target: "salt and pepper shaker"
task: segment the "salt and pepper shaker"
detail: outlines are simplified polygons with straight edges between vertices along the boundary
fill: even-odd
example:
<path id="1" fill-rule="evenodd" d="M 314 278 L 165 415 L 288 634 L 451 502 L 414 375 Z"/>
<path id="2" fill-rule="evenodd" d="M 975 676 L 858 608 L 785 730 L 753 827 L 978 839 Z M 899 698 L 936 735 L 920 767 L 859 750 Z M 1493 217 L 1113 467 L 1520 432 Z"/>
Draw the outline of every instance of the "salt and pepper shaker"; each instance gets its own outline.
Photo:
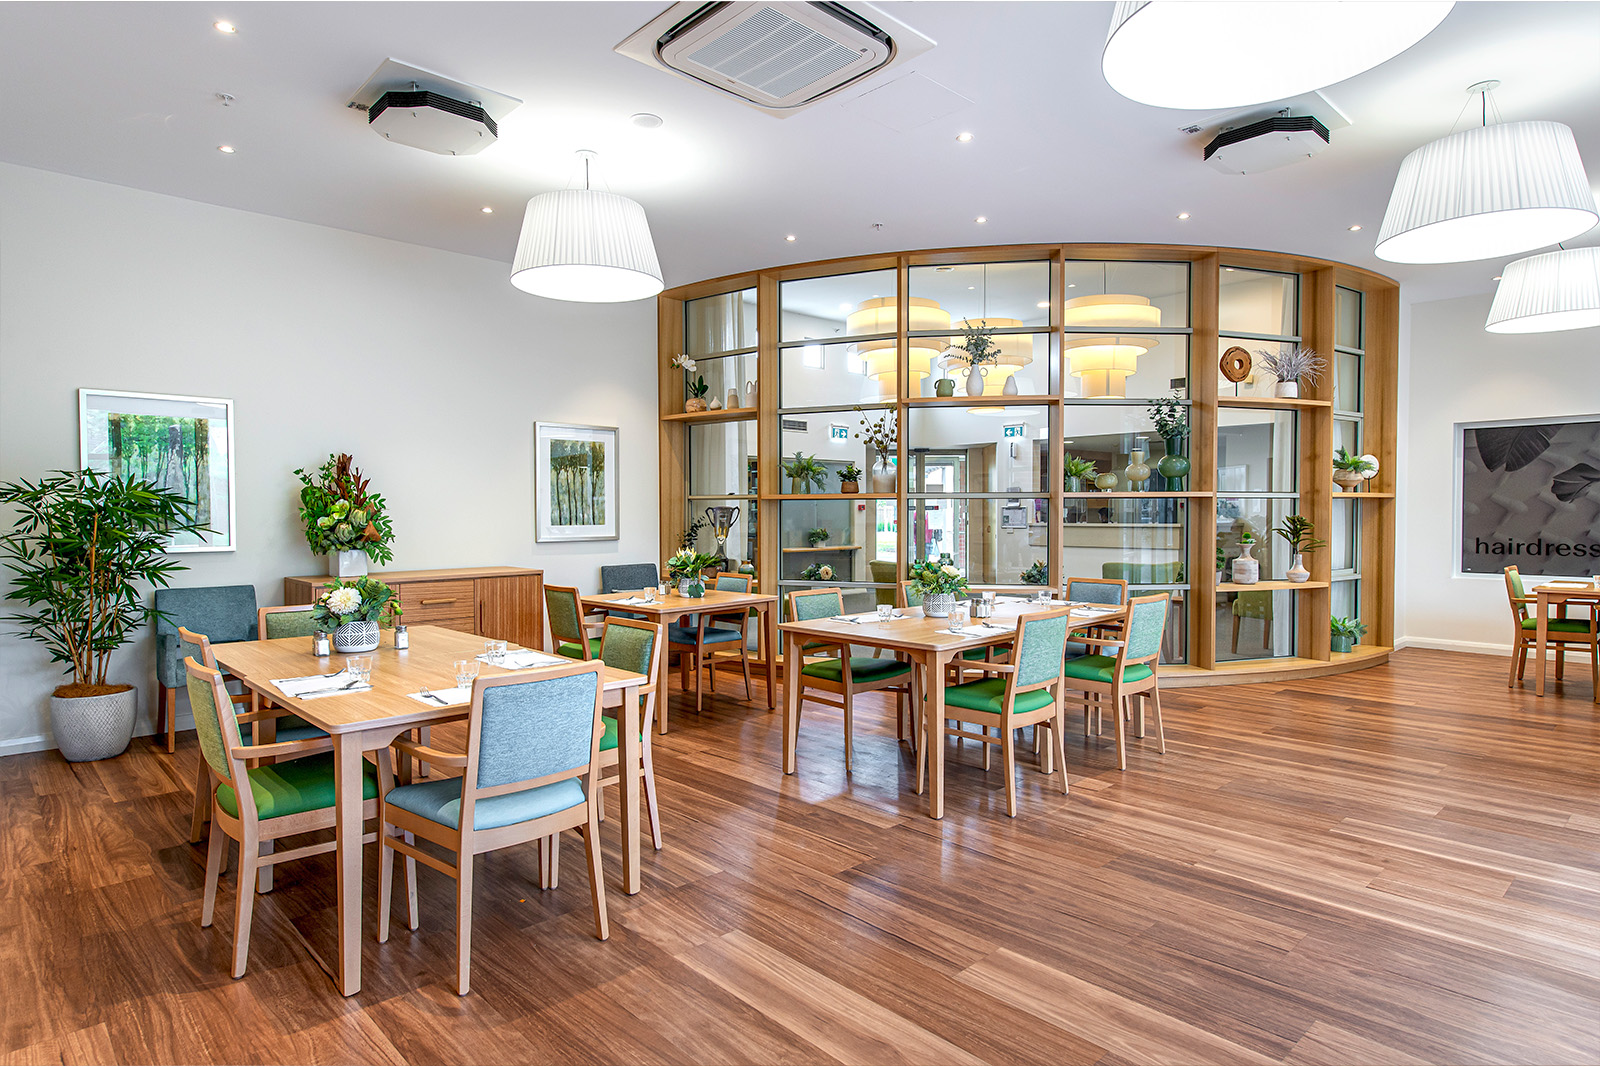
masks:
<path id="1" fill-rule="evenodd" d="M 313 651 L 315 656 L 322 657 L 328 657 L 331 653 L 331 649 L 328 635 L 325 631 L 317 630 L 313 636 Z"/>
<path id="2" fill-rule="evenodd" d="M 396 625 L 393 638 L 395 650 L 407 650 L 409 647 L 409 637 L 406 626 L 402 625 Z"/>

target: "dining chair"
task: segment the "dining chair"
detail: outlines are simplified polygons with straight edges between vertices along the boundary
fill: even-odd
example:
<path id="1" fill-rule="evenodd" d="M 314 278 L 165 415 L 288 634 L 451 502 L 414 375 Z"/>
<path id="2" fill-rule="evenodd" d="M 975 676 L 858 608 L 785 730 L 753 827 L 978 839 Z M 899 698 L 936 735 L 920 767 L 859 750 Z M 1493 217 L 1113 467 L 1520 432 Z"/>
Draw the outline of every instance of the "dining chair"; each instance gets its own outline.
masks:
<path id="1" fill-rule="evenodd" d="M 1546 640 L 1556 653 L 1555 677 L 1558 682 L 1564 678 L 1564 657 L 1567 651 L 1587 651 L 1591 659 L 1591 674 L 1596 700 L 1600 702 L 1600 627 L 1597 623 L 1600 607 L 1591 607 L 1589 619 L 1575 619 L 1566 617 L 1566 604 L 1559 605 L 1560 614 L 1546 619 Z M 1508 566 L 1503 569 L 1514 624 L 1513 651 L 1508 687 L 1514 687 L 1522 681 L 1529 650 L 1537 654 L 1537 597 L 1527 593 L 1517 566 Z M 1529 605 L 1535 609 L 1530 615 Z"/>
<path id="2" fill-rule="evenodd" d="M 1126 579 L 1105 577 L 1098 578 L 1073 576 L 1068 578 L 1067 597 L 1068 602 L 1120 606 L 1126 603 L 1128 592 L 1128 583 Z M 1069 638 L 1066 648 L 1066 657 L 1073 658 L 1088 654 L 1092 650 L 1084 644 Z M 1084 703 L 1084 728 L 1086 737 L 1090 732 L 1091 704 Z M 1099 709 L 1096 701 L 1093 713 L 1098 733 Z M 1035 752 L 1040 751 L 1040 735 L 1035 730 Z M 1102 650 L 1114 654 L 1114 649 Z"/>
<path id="3" fill-rule="evenodd" d="M 947 665 L 946 685 L 962 684 L 965 680 L 965 670 L 970 665 L 986 663 L 1010 653 L 1011 647 L 1008 642 L 967 650 L 961 653 L 959 661 L 953 661 Z M 915 580 L 907 580 L 897 583 L 898 608 L 921 607 L 923 598 L 915 589 Z M 913 707 L 910 711 L 912 745 L 914 749 L 920 748 L 919 737 L 916 726 L 920 719 L 917 708 Z M 990 769 L 990 749 L 986 744 L 982 750 L 985 772 Z M 957 721 L 952 719 L 946 719 L 947 726 Z"/>
<path id="4" fill-rule="evenodd" d="M 549 626 L 556 653 L 566 658 L 582 661 L 592 660 L 591 637 L 597 635 L 601 619 L 586 619 L 583 615 L 581 596 L 577 588 L 546 585 L 544 589 Z"/>
<path id="5" fill-rule="evenodd" d="M 480 675 L 474 683 L 464 752 L 444 752 L 401 738 L 395 746 L 430 765 L 461 768 L 461 776 L 392 787 L 379 798 L 379 942 L 388 941 L 394 853 L 427 865 L 456 880 L 457 988 L 460 996 L 469 993 L 474 856 L 531 841 L 541 842 L 541 882 L 549 887 L 558 834 L 567 829 L 579 829 L 586 846 L 597 939 L 609 938 L 598 833 L 600 746 L 602 739 L 602 663 L 589 661 L 489 678 Z M 453 863 L 399 836 L 410 833 L 454 854 Z M 407 911 L 410 929 L 417 929 L 418 917 L 414 896 Z"/>
<path id="6" fill-rule="evenodd" d="M 662 624 L 643 620 L 609 618 L 601 637 L 600 659 L 608 666 L 643 675 L 649 682 L 638 689 L 641 705 L 641 761 L 631 771 L 642 778 L 646 807 L 654 848 L 660 850 L 663 846 L 659 817 L 651 740 L 658 693 L 657 678 L 664 645 Z M 620 782 L 619 718 L 607 715 L 604 720 L 600 751 L 602 772 L 616 770 L 600 779 L 599 788 Z M 604 795 L 601 791 L 596 800 L 602 822 L 604 818 Z"/>
<path id="7" fill-rule="evenodd" d="M 237 717 L 219 671 L 190 658 L 185 658 L 188 694 L 195 716 L 201 751 L 217 783 L 211 802 L 211 824 L 201 921 L 202 928 L 212 926 L 219 878 L 230 837 L 239 844 L 232 977 L 245 975 L 257 873 L 263 868 L 332 851 L 337 847 L 333 839 L 281 851 L 265 852 L 263 847 L 281 838 L 335 828 L 335 771 L 331 740 L 317 739 L 248 746 L 242 744 Z M 378 751 L 376 771 L 370 760 L 363 763 L 363 817 L 378 813 L 379 778 L 389 779 L 391 768 L 387 749 Z M 281 761 L 247 768 L 247 761 L 277 758 Z M 363 844 L 376 838 L 370 833 L 362 838 Z"/>
<path id="8" fill-rule="evenodd" d="M 656 588 L 660 581 L 659 571 L 655 563 L 604 565 L 600 567 L 600 593 L 630 592 Z M 645 617 L 635 613 L 618 610 L 609 610 L 606 616 L 638 619 Z"/>
<path id="9" fill-rule="evenodd" d="M 741 608 L 732 613 L 714 614 L 704 611 L 696 617 L 693 625 L 669 624 L 667 630 L 668 652 L 679 655 L 682 688 L 687 691 L 690 669 L 694 669 L 695 710 L 700 713 L 703 699 L 701 669 L 708 668 L 711 676 L 711 692 L 716 692 L 717 655 L 731 656 L 737 652 L 744 677 L 747 701 L 751 698 L 748 646 L 749 608 Z M 717 591 L 747 593 L 751 591 L 753 575 L 719 572 L 712 587 Z"/>
<path id="10" fill-rule="evenodd" d="M 944 691 L 945 708 L 962 708 L 961 721 L 980 725 L 981 734 L 945 724 L 944 735 L 979 741 L 987 748 L 1000 747 L 1005 778 L 1007 816 L 1016 817 L 1015 732 L 1030 725 L 1053 723 L 1055 773 L 1059 774 L 1062 793 L 1068 792 L 1064 746 L 1064 651 L 1070 626 L 1070 607 L 1018 616 L 1012 663 L 990 663 L 987 668 L 1002 675 L 946 687 Z M 918 771 L 919 789 L 923 778 L 927 743 L 943 743 L 941 737 L 919 744 Z M 989 732 L 991 726 L 998 731 L 993 737 Z"/>
<path id="11" fill-rule="evenodd" d="M 158 685 L 157 734 L 165 733 L 168 753 L 175 752 L 176 722 L 176 694 L 187 685 L 183 661 L 188 653 L 182 650 L 177 631 L 180 626 L 186 626 L 194 632 L 204 633 L 217 643 L 256 639 L 256 591 L 253 585 L 159 588 L 154 591 L 156 650 L 156 674 Z"/>
<path id="12" fill-rule="evenodd" d="M 314 604 L 262 607 L 258 609 L 257 633 L 262 640 L 311 637 L 320 628 L 312 618 Z M 327 736 L 325 732 L 293 714 L 284 714 L 276 717 L 275 739 L 280 741 L 299 740 Z M 263 711 L 276 706 L 272 699 L 259 695 L 259 702 L 252 710 Z M 274 717 L 262 715 L 260 719 Z"/>
<path id="13" fill-rule="evenodd" d="M 217 783 L 207 761 L 203 756 L 199 761 L 195 786 L 191 828 L 191 843 L 198 843 L 201 839 L 210 816 L 210 798 L 216 787 Z M 185 654 L 185 658 L 195 657 L 204 666 L 214 670 L 218 669 L 208 636 L 180 626 L 177 632 L 180 648 Z M 252 694 L 230 694 L 228 699 L 231 704 L 251 704 Z"/>
<path id="14" fill-rule="evenodd" d="M 1109 704 L 1115 721 L 1119 768 L 1126 770 L 1126 721 L 1132 714 L 1131 701 L 1139 699 L 1136 736 L 1145 735 L 1143 700 L 1148 699 L 1152 707 L 1160 751 L 1165 754 L 1164 732 L 1159 702 L 1158 669 L 1170 598 L 1166 592 L 1148 596 L 1131 598 L 1123 622 L 1102 627 L 1102 636 L 1083 635 L 1078 641 L 1113 654 L 1090 654 L 1065 660 L 1063 671 L 1067 688 L 1097 697 Z"/>
<path id="15" fill-rule="evenodd" d="M 916 702 L 906 699 L 912 696 L 913 681 L 911 664 L 899 658 L 858 657 L 850 655 L 848 642 L 808 641 L 801 646 L 802 665 L 797 678 L 785 683 L 797 685 L 796 714 L 803 710 L 807 689 L 817 690 L 840 697 L 838 701 L 812 696 L 814 702 L 843 709 L 846 771 L 851 771 L 853 743 L 853 698 L 860 693 L 888 689 L 896 690 L 895 709 L 898 736 L 903 736 L 900 725 L 908 702 L 915 718 Z M 787 595 L 788 618 L 798 621 L 832 618 L 843 614 L 843 594 L 841 588 L 790 591 Z"/>

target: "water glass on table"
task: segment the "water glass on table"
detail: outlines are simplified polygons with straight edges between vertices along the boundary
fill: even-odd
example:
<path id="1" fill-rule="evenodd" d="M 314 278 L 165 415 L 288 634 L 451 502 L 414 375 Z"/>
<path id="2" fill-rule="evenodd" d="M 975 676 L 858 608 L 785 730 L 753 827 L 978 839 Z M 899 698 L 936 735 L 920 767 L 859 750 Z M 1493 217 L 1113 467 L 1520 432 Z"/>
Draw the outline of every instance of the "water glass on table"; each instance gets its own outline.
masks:
<path id="1" fill-rule="evenodd" d="M 880 604 L 876 606 L 877 621 L 884 622 L 890 621 L 893 617 L 894 605 Z"/>
<path id="2" fill-rule="evenodd" d="M 486 642 L 484 647 L 488 662 L 497 666 L 503 666 L 507 650 L 507 642 L 492 640 Z"/>
<path id="3" fill-rule="evenodd" d="M 969 607 L 965 601 L 959 601 L 950 609 L 949 618 L 949 631 L 958 632 L 965 628 L 968 622 Z"/>
<path id="4" fill-rule="evenodd" d="M 373 657 L 369 655 L 354 655 L 345 657 L 346 670 L 362 684 L 368 684 L 370 680 L 373 661 Z"/>
<path id="5" fill-rule="evenodd" d="M 470 689 L 479 673 L 479 663 L 476 658 L 453 660 L 453 667 L 456 686 Z"/>
<path id="6" fill-rule="evenodd" d="M 639 594 L 644 603 L 649 604 L 656 603 L 657 591 L 655 587 L 649 587 L 642 590 Z"/>

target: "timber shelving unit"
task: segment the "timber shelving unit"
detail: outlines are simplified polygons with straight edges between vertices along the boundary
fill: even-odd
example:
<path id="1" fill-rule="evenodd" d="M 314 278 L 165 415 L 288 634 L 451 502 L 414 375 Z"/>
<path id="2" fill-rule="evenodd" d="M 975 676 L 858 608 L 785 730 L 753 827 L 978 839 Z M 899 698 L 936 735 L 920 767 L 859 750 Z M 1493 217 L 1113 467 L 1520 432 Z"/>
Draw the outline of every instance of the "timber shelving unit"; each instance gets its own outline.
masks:
<path id="1" fill-rule="evenodd" d="M 1049 422 L 1047 470 L 1062 471 L 1065 430 L 1075 405 L 1097 404 L 1068 395 L 1065 264 L 1081 261 L 1187 264 L 1191 472 L 1185 492 L 1066 492 L 1057 475 L 1052 486 L 1021 494 L 1050 501 L 1049 587 L 1064 588 L 1061 526 L 1066 501 L 1175 498 L 1187 508 L 1187 589 L 1173 609 L 1186 613 L 1187 662 L 1162 666 L 1163 684 L 1177 686 L 1275 680 L 1358 669 L 1387 661 L 1394 639 L 1395 456 L 1399 283 L 1368 270 L 1321 259 L 1271 252 L 1213 247 L 1099 244 L 1043 244 L 925 250 L 796 264 L 713 279 L 667 290 L 658 299 L 658 342 L 662 559 L 675 550 L 696 501 L 719 499 L 759 509 L 756 567 L 763 579 L 781 574 L 780 509 L 784 501 L 896 500 L 898 511 L 897 581 L 907 576 L 910 500 L 929 493 L 908 492 L 908 413 L 943 406 L 1013 405 L 1042 411 Z M 785 282 L 892 269 L 897 280 L 897 395 L 874 405 L 896 410 L 899 428 L 896 491 L 873 492 L 864 474 L 861 493 L 783 494 L 778 461 L 781 444 L 779 286 Z M 1052 341 L 1054 392 L 1041 395 L 942 398 L 907 395 L 911 269 L 924 266 L 1034 263 L 1050 263 L 1049 325 Z M 1308 554 L 1309 582 L 1266 581 L 1245 588 L 1221 581 L 1214 560 L 1219 498 L 1259 495 L 1218 489 L 1218 414 L 1230 410 L 1293 412 L 1297 417 L 1297 508 L 1321 533 L 1333 528 L 1335 503 L 1349 501 L 1359 569 L 1358 617 L 1369 627 L 1365 642 L 1349 653 L 1331 653 L 1328 623 L 1335 584 L 1355 578 L 1333 572 L 1330 550 Z M 1340 492 L 1331 478 L 1337 420 L 1352 416 L 1334 409 L 1334 374 L 1325 374 L 1297 398 L 1219 396 L 1219 285 L 1224 268 L 1297 275 L 1299 341 L 1333 361 L 1341 288 L 1360 293 L 1360 450 L 1377 456 L 1381 471 L 1361 492 Z M 756 342 L 742 354 L 756 359 L 757 407 L 685 414 L 683 373 L 669 363 L 685 346 L 685 304 L 695 299 L 753 290 Z M 1218 662 L 1216 629 L 1219 593 L 1292 591 L 1295 619 L 1294 656 Z M 756 422 L 754 471 L 748 494 L 689 496 L 687 480 L 688 439 L 693 426 L 749 420 Z M 763 581 L 764 590 L 780 593 L 777 581 Z"/>

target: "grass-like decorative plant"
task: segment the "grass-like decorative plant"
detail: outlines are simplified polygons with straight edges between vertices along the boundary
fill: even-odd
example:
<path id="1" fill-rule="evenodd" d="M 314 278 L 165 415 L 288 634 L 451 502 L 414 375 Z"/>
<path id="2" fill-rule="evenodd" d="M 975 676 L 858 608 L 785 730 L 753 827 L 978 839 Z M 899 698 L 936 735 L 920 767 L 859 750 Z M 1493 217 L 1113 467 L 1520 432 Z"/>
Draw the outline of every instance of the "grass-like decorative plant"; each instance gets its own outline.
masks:
<path id="1" fill-rule="evenodd" d="M 1272 374 L 1281 383 L 1305 382 L 1314 386 L 1319 380 L 1321 372 L 1326 368 L 1326 361 L 1309 347 L 1297 346 L 1287 351 L 1275 353 L 1269 350 L 1258 350 L 1256 354 L 1262 367 Z"/>
<path id="2" fill-rule="evenodd" d="M 797 493 L 809 493 L 824 486 L 828 470 L 813 456 L 808 457 L 797 450 L 793 460 L 782 463 L 782 469 L 791 482 L 791 491 Z"/>
<path id="3" fill-rule="evenodd" d="M 1306 553 L 1325 546 L 1327 541 L 1314 537 L 1314 525 L 1312 521 L 1296 513 L 1286 517 L 1282 526 L 1273 528 L 1272 532 L 1277 534 L 1288 542 L 1292 553 Z"/>

